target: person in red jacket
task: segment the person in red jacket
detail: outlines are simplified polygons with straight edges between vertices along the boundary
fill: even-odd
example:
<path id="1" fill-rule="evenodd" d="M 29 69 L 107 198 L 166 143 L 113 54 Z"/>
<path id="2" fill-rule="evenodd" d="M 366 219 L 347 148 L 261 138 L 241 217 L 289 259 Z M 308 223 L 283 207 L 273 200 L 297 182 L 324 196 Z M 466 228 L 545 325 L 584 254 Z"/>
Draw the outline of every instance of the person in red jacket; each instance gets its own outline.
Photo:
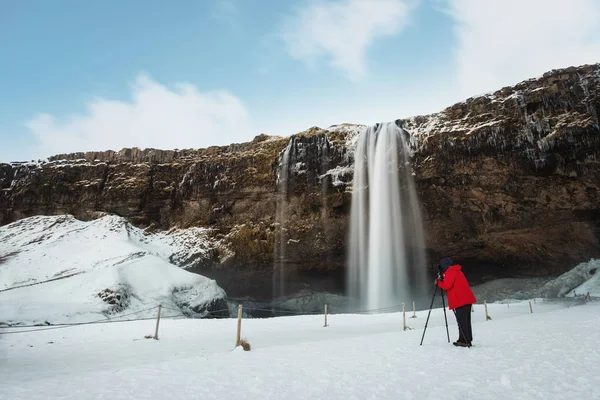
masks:
<path id="1" fill-rule="evenodd" d="M 439 267 L 442 274 L 441 279 L 436 279 L 436 283 L 439 287 L 447 292 L 448 305 L 449 309 L 454 311 L 459 330 L 459 339 L 453 343 L 455 346 L 470 347 L 472 342 L 471 311 L 472 304 L 476 303 L 476 299 L 472 291 L 464 274 L 463 274 L 461 265 L 454 263 L 451 258 L 443 258 L 440 262 Z"/>

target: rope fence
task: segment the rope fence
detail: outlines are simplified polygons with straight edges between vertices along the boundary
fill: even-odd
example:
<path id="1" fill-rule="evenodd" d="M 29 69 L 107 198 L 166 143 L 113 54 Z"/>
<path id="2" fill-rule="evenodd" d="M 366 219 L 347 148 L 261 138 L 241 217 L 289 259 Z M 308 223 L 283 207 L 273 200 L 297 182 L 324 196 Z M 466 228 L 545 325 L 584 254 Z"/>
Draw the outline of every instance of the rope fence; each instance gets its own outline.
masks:
<path id="1" fill-rule="evenodd" d="M 8 325 L 0 326 L 0 335 L 17 334 L 68 328 L 77 326 L 92 325 L 139 321 L 156 320 L 156 326 L 154 335 L 148 335 L 144 337 L 158 340 L 158 332 L 161 319 L 174 319 L 181 318 L 188 319 L 182 309 L 164 306 L 160 305 L 125 314 L 87 322 L 74 322 L 43 325 L 39 324 L 31 325 Z M 249 348 L 249 344 L 241 336 L 241 329 L 244 309 L 248 311 L 258 311 L 278 313 L 297 316 L 304 315 L 312 316 L 319 315 L 325 316 L 323 327 L 329 327 L 328 316 L 338 314 L 379 314 L 397 312 L 402 312 L 402 323 L 403 331 L 412 330 L 407 324 L 405 303 L 376 309 L 356 310 L 358 311 L 332 313 L 325 303 L 323 311 L 310 311 L 306 312 L 272 308 L 256 307 L 239 303 L 237 309 L 236 347 L 241 345 L 245 350 Z M 232 315 L 231 307 L 225 309 L 211 310 L 201 314 L 203 319 L 207 317 L 218 319 L 234 319 L 231 315 L 223 315 L 224 311 Z M 565 298 L 568 308 L 572 302 L 580 300 L 583 305 L 588 304 L 592 299 L 589 292 L 584 296 L 579 296 L 571 299 Z M 128 319 L 124 318 L 158 309 L 157 317 L 149 317 Z M 487 301 L 485 299 L 483 303 L 485 314 L 485 321 L 493 320 L 489 314 Z M 537 304 L 535 298 L 527 302 L 530 313 L 534 313 L 533 304 Z M 161 315 L 162 310 L 177 312 L 177 315 Z M 417 318 L 415 303 L 413 301 L 413 315 L 409 318 Z M 505 304 L 510 308 L 508 297 Z M 475 312 L 475 305 L 481 304 L 474 304 L 471 312 Z M 542 301 L 546 302 L 548 300 L 542 297 Z"/>
<path id="2" fill-rule="evenodd" d="M 18 286 L 14 286 L 0 290 L 0 293 L 8 291 L 31 286 L 39 285 L 50 282 L 60 280 L 74 276 L 79 275 L 84 273 L 84 271 L 79 271 L 81 272 L 78 272 L 53 278 L 47 280 L 20 285 Z"/>
<path id="3" fill-rule="evenodd" d="M 99 320 L 83 322 L 63 323 L 40 325 L 42 324 L 28 325 L 12 325 L 0 326 L 0 329 L 9 329 L 9 332 L 4 331 L 0 331 L 0 335 L 24 333 L 68 328 L 78 326 L 128 322 L 152 320 L 158 319 L 154 317 L 150 317 L 130 319 L 122 320 L 122 318 L 147 312 L 156 309 L 163 308 L 174 311 L 180 312 L 182 311 L 171 308 L 163 307 L 160 305 L 133 312 L 113 317 L 109 317 Z M 161 317 L 171 319 L 181 317 L 181 315 L 173 315 L 171 316 L 165 316 Z M 160 319 L 160 313 L 158 318 Z"/>

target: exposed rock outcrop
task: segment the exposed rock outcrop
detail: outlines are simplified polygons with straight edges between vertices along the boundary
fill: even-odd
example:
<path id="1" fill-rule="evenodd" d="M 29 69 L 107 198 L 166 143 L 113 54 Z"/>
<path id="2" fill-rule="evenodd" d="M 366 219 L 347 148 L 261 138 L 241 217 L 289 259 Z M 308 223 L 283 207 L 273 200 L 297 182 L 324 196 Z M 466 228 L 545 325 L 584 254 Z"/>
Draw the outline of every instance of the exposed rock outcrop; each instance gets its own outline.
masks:
<path id="1" fill-rule="evenodd" d="M 0 164 L 0 225 L 31 215 L 69 213 L 83 219 L 91 219 L 103 212 L 119 214 L 139 226 L 158 228 L 201 226 L 212 228 L 214 251 L 212 260 L 195 263 L 194 269 L 217 279 L 231 296 L 271 295 L 271 271 L 281 236 L 286 243 L 285 264 L 293 290 L 310 289 L 337 291 L 342 289 L 344 272 L 353 159 L 353 148 L 360 126 L 345 124 L 324 129 L 314 127 L 289 138 L 260 135 L 249 143 L 195 150 L 124 149 L 119 152 L 83 153 L 56 156 L 41 164 Z M 600 255 L 600 186 L 600 124 L 600 64 L 552 71 L 537 78 L 453 105 L 440 113 L 397 121 L 407 132 L 413 151 L 413 166 L 421 204 L 429 256 L 449 255 L 459 259 L 472 274 L 537 275 L 562 272 L 585 260 Z M 285 228 L 276 222 L 280 155 L 290 145 Z"/>
<path id="2" fill-rule="evenodd" d="M 595 65 L 549 72 L 539 79 L 532 79 L 485 96 L 474 98 L 455 105 L 436 115 L 412 118 L 404 123 L 415 145 L 415 167 L 420 186 L 421 199 L 426 216 L 428 243 L 438 251 L 461 258 L 500 263 L 510 270 L 536 274 L 561 271 L 587 259 L 598 252 L 599 170 L 600 128 L 597 115 L 600 111 L 600 65 Z"/>

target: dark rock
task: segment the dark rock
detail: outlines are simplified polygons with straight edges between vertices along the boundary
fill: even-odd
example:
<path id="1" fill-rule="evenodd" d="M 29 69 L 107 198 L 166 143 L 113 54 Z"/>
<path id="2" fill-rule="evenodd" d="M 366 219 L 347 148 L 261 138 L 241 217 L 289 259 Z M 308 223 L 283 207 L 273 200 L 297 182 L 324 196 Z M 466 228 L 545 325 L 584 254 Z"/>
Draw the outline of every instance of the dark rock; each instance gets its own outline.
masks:
<path id="1" fill-rule="evenodd" d="M 127 285 L 120 284 L 117 288 L 113 290 L 108 288 L 103 290 L 96 295 L 101 298 L 103 302 L 104 302 L 112 306 L 103 312 L 104 315 L 109 316 L 124 311 L 130 304 L 131 288 Z"/>
<path id="2" fill-rule="evenodd" d="M 224 318 L 230 316 L 229 309 L 226 296 L 219 297 L 215 297 L 206 301 L 196 301 L 195 299 L 200 293 L 197 288 L 190 286 L 185 287 L 178 287 L 173 290 L 172 295 L 173 301 L 181 310 L 184 315 L 191 318 Z"/>
<path id="3" fill-rule="evenodd" d="M 14 171 L 11 165 L 10 164 L 0 163 L 0 190 L 10 188 L 11 182 L 13 181 L 14 175 Z"/>

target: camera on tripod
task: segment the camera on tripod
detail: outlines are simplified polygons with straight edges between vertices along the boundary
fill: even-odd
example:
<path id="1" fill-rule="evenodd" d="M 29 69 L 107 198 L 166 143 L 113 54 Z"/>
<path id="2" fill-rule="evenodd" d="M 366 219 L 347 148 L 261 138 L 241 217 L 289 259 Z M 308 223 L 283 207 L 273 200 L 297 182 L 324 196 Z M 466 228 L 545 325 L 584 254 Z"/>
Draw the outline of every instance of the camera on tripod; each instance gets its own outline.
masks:
<path id="1" fill-rule="evenodd" d="M 442 269 L 440 265 L 438 265 L 438 271 L 437 280 L 443 281 L 444 277 Z"/>
<path id="2" fill-rule="evenodd" d="M 441 295 L 442 301 L 442 307 L 444 314 L 444 318 L 446 325 L 448 343 L 450 343 L 450 338 L 449 334 L 447 318 L 446 313 L 446 306 L 444 298 L 444 293 L 443 289 L 436 284 L 435 288 L 429 309 L 429 313 L 428 313 L 423 332 L 420 345 L 422 345 L 427 328 L 429 319 L 437 292 L 439 290 Z M 443 271 L 441 265 L 438 265 L 438 269 L 437 280 L 442 281 L 444 280 L 444 276 Z"/>

